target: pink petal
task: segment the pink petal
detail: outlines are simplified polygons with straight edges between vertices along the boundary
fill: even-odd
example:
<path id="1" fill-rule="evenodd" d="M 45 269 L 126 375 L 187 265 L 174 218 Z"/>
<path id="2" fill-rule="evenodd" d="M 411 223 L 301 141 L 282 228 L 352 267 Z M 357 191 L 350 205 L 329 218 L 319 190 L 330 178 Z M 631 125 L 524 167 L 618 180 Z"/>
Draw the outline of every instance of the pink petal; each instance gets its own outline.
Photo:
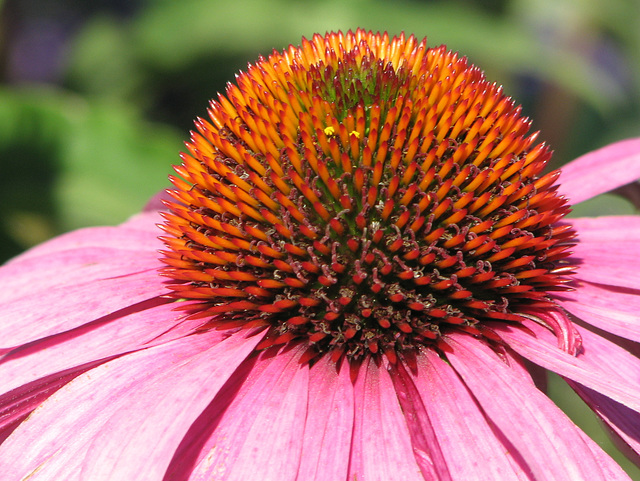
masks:
<path id="1" fill-rule="evenodd" d="M 158 224 L 164 223 L 164 219 L 160 215 L 159 210 L 166 210 L 164 205 L 162 209 L 148 209 L 146 208 L 141 212 L 131 217 L 119 226 L 126 228 L 147 231 L 156 235 L 163 232 L 159 230 Z M 163 198 L 173 199 L 169 196 L 165 197 L 163 193 Z"/>
<path id="2" fill-rule="evenodd" d="M 355 386 L 355 423 L 349 473 L 345 479 L 372 480 L 389 480 L 424 481 L 425 477 L 421 473 L 421 469 L 415 460 L 420 453 L 414 454 L 406 419 L 398 402 L 395 390 L 387 370 L 369 359 L 361 366 Z"/>
<path id="3" fill-rule="evenodd" d="M 582 342 L 574 323 L 565 312 L 560 309 L 548 309 L 544 310 L 527 308 L 522 310 L 521 314 L 526 317 L 531 315 L 536 319 L 543 318 L 546 326 L 553 332 L 557 341 L 557 347 L 573 355 L 580 349 Z M 504 323 L 495 323 L 496 326 L 502 327 Z"/>
<path id="4" fill-rule="evenodd" d="M 0 290 L 0 303 L 12 302 L 23 297 L 38 297 L 42 291 L 49 291 L 53 286 L 60 287 L 86 283 L 92 280 L 111 278 L 158 268 L 162 265 L 158 260 L 159 255 L 156 251 L 140 252 L 108 247 L 84 247 L 75 249 L 64 250 L 48 254 L 30 256 L 16 260 L 0 268 L 0 279 L 11 288 Z"/>
<path id="5" fill-rule="evenodd" d="M 208 453 L 216 448 L 211 441 L 212 433 L 221 430 L 220 421 L 231 403 L 242 396 L 240 389 L 246 389 L 248 377 L 254 378 L 259 375 L 270 365 L 269 361 L 257 363 L 258 356 L 252 355 L 243 361 L 205 409 L 194 422 L 185 434 L 182 442 L 173 455 L 171 462 L 166 471 L 164 479 L 174 481 L 186 481 L 191 478 L 194 468 L 200 463 L 204 464 L 205 469 L 214 468 L 210 462 L 207 466 Z M 226 465 L 221 462 L 219 471 L 224 472 Z"/>
<path id="6" fill-rule="evenodd" d="M 129 308 L 137 303 L 159 296 L 167 292 L 164 285 L 165 280 L 154 270 L 103 279 L 94 279 L 87 282 L 68 286 L 55 286 L 39 292 L 37 296 L 27 295 L 0 305 L 0 337 L 5 347 L 14 347 L 44 337 L 72 329 L 123 309 Z"/>
<path id="7" fill-rule="evenodd" d="M 640 286 L 640 216 L 604 216 L 606 217 L 574 219 L 571 220 L 578 233 L 579 242 L 573 249 L 572 257 L 580 262 L 576 278 L 594 283 L 633 288 Z"/>
<path id="8" fill-rule="evenodd" d="M 404 365 L 399 363 L 395 366 L 389 366 L 390 376 L 396 390 L 398 400 L 407 423 L 415 457 L 425 479 L 452 480 L 451 471 L 447 463 L 438 434 L 432 423 L 427 407 L 411 376 Z"/>
<path id="9" fill-rule="evenodd" d="M 611 461 L 611 459 L 607 453 L 602 450 L 602 448 L 586 434 L 580 430 L 581 437 L 591 450 L 596 461 L 602 469 L 605 474 L 607 480 L 614 481 L 633 481 L 623 469 L 616 463 Z"/>
<path id="10" fill-rule="evenodd" d="M 640 311 L 640 296 L 638 291 L 599 285 L 586 282 L 576 282 L 576 291 L 564 292 L 556 298 L 562 307 L 585 322 L 603 330 L 624 338 L 640 342 L 640 319 L 637 315 Z"/>
<path id="11" fill-rule="evenodd" d="M 202 324 L 202 320 L 184 320 L 182 316 L 175 311 L 175 304 L 162 300 L 154 300 L 128 309 L 69 331 L 42 339 L 16 349 L 0 359 L 0 394 L 43 377 L 94 361 L 145 348 L 190 334 Z M 217 331 L 221 341 L 223 337 L 222 331 Z"/>
<path id="12" fill-rule="evenodd" d="M 567 196 L 572 204 L 578 203 L 621 186 L 632 182 L 640 178 L 640 138 L 634 138 L 618 142 L 584 155 L 564 166 L 558 181 L 560 187 L 558 192 Z"/>
<path id="13" fill-rule="evenodd" d="M 15 389 L 0 395 L 0 443 L 4 441 L 19 424 L 37 407 L 41 404 L 55 392 L 76 377 L 85 372 L 110 359 L 106 358 L 105 360 L 75 366 L 65 371 L 49 376 L 38 379 L 32 382 L 21 385 Z"/>
<path id="14" fill-rule="evenodd" d="M 573 248 L 572 258 L 581 260 L 575 278 L 593 283 L 636 289 L 640 286 L 640 239 L 627 238 L 623 241 L 619 240 L 613 243 L 581 241 Z"/>
<path id="15" fill-rule="evenodd" d="M 640 360 L 615 344 L 585 329 L 576 326 L 583 339 L 583 351 L 575 357 L 558 348 L 554 337 L 547 329 L 532 321 L 524 321 L 523 324 L 534 333 L 535 337 L 520 328 L 506 325 L 493 327 L 514 351 L 533 362 L 605 395 L 636 411 L 640 411 L 640 398 L 637 387 L 640 383 Z"/>
<path id="16" fill-rule="evenodd" d="M 618 381 L 622 384 L 632 384 L 636 389 L 640 383 L 640 359 L 622 347 L 587 329 L 577 324 L 576 328 L 580 334 L 584 341 L 584 352 L 579 354 L 579 358 L 587 362 L 591 369 L 599 369 L 611 376 L 610 372 L 614 373 Z"/>
<path id="17" fill-rule="evenodd" d="M 640 453 L 640 442 L 636 441 L 640 438 L 640 414 L 620 404 L 597 392 L 587 388 L 569 379 L 565 379 L 569 384 L 591 408 L 609 427 L 623 444 Z M 607 475 L 607 479 L 628 479 L 627 474 L 618 466 L 610 463 L 605 466 L 612 471 Z M 587 349 L 592 345 L 593 337 L 600 337 L 580 327 L 576 327 L 579 331 L 580 337 L 585 339 L 588 344 Z M 599 359 L 606 362 L 609 350 L 605 350 Z M 588 436 L 584 435 L 585 441 L 591 442 L 596 450 L 600 449 Z M 623 377 L 627 375 L 638 376 L 639 372 L 633 373 L 625 372 Z M 544 337 L 548 337 L 549 342 L 553 342 L 553 338 L 546 333 Z M 630 453 L 635 454 L 627 448 L 627 456 L 631 458 Z M 594 452 L 596 456 L 601 456 L 599 452 Z M 623 352 L 624 357 L 629 355 Z"/>
<path id="18" fill-rule="evenodd" d="M 579 231 L 579 242 L 573 249 L 572 259 L 576 259 L 580 261 L 578 270 L 575 277 L 585 281 L 613 286 L 627 287 L 631 289 L 637 289 L 640 284 L 640 229 L 627 231 L 621 228 L 622 218 L 618 227 L 609 231 L 607 235 L 599 236 L 599 232 Z M 617 233 L 617 238 L 612 236 Z M 637 224 L 637 221 L 630 224 Z"/>
<path id="19" fill-rule="evenodd" d="M 570 223 L 576 228 L 580 241 L 592 243 L 603 242 L 615 242 L 627 240 L 640 241 L 640 216 L 601 216 L 603 217 L 583 218 L 574 218 L 570 219 Z"/>
<path id="20" fill-rule="evenodd" d="M 452 348 L 445 355 L 490 419 L 521 454 L 530 467 L 537 479 L 576 479 L 603 480 L 607 479 L 592 453 L 591 449 L 582 439 L 579 429 L 543 394 L 532 383 L 524 382 L 519 375 L 514 375 L 509 367 L 484 343 L 468 335 L 455 333 L 447 337 L 447 342 Z"/>
<path id="21" fill-rule="evenodd" d="M 0 448 L 0 471 L 6 479 L 61 480 L 99 480 L 133 479 L 144 481 L 161 480 L 172 456 L 189 427 L 263 336 L 248 338 L 242 335 L 235 335 L 211 347 L 209 340 L 211 333 L 203 333 L 121 357 L 89 371 L 59 390 L 16 429 Z"/>
<path id="22" fill-rule="evenodd" d="M 635 458 L 634 461 L 637 465 L 640 459 L 638 455 L 640 452 L 640 414 L 620 404 L 597 392 L 580 385 L 574 382 L 569 381 L 570 385 L 589 406 L 603 421 L 611 430 L 618 444 L 622 443 L 622 447 L 628 457 Z"/>
<path id="23" fill-rule="evenodd" d="M 482 411 L 454 370 L 431 349 L 427 349 L 418 359 L 417 370 L 414 375 L 402 369 L 394 379 L 403 379 L 405 396 L 398 396 L 406 414 L 409 410 L 403 401 L 405 399 L 413 404 L 411 411 L 417 411 L 416 405 L 420 405 L 425 412 L 409 423 L 409 428 L 412 432 L 425 417 L 432 428 L 444 458 L 443 463 L 448 469 L 445 478 L 441 474 L 435 479 L 514 480 L 526 480 L 530 479 L 521 466 L 515 461 L 511 450 L 500 442 L 494 429 L 488 423 Z M 412 393 L 406 388 L 410 386 L 417 391 Z"/>
<path id="24" fill-rule="evenodd" d="M 348 471 L 354 419 L 354 403 L 353 386 L 349 374 L 349 367 L 345 362 L 338 371 L 333 362 L 329 361 L 328 356 L 325 356 L 311 368 L 309 383 L 309 403 L 305 426 L 301 462 L 296 479 L 305 480 L 326 479 L 331 480 L 344 479 Z"/>
<path id="25" fill-rule="evenodd" d="M 155 252 L 165 245 L 157 238 L 163 232 L 155 225 L 163 220 L 157 212 L 138 214 L 123 225 L 112 227 L 91 227 L 77 230 L 56 237 L 34 247 L 14 258 L 9 263 L 35 256 L 50 254 L 63 250 L 71 250 L 86 247 L 107 247 L 140 252 Z"/>
<path id="26" fill-rule="evenodd" d="M 168 473 L 170 479 L 179 480 L 183 479 L 208 481 L 213 479 L 221 481 L 258 479 L 268 481 L 278 481 L 295 480 L 300 460 L 309 389 L 309 367 L 298 362 L 303 349 L 296 348 L 289 351 L 267 356 L 262 354 L 251 370 L 239 371 L 248 375 L 241 385 L 236 384 L 235 389 L 223 390 L 210 406 L 210 416 L 199 420 L 196 425 L 194 449 L 199 452 L 197 457 L 187 451 L 187 455 L 193 459 L 193 468 L 188 476 L 185 472 L 186 466 L 178 466 L 182 452 L 176 453 L 176 461 Z"/>

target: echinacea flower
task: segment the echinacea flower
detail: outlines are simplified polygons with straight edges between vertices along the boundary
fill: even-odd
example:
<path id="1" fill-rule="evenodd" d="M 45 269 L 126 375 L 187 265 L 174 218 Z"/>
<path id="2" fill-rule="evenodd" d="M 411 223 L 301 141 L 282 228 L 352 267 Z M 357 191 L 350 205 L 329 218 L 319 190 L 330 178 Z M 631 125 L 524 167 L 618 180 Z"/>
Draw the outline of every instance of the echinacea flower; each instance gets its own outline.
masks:
<path id="1" fill-rule="evenodd" d="M 530 124 L 513 101 L 458 54 L 401 36 L 393 38 L 360 30 L 315 37 L 252 64 L 210 107 L 208 120 L 199 118 L 163 207 L 145 211 L 119 227 L 89 228 L 58 237 L 19 256 L 0 269 L 0 355 L 0 471 L 3 480 L 590 480 L 629 479 L 617 464 L 571 421 L 534 383 L 547 370 L 559 373 L 633 454 L 640 452 L 640 321 L 640 216 L 565 219 L 569 206 L 640 178 L 640 139 L 619 142 L 575 160 L 560 171 L 543 173 L 552 153 L 529 132 Z M 157 224 L 166 232 L 159 240 Z"/>

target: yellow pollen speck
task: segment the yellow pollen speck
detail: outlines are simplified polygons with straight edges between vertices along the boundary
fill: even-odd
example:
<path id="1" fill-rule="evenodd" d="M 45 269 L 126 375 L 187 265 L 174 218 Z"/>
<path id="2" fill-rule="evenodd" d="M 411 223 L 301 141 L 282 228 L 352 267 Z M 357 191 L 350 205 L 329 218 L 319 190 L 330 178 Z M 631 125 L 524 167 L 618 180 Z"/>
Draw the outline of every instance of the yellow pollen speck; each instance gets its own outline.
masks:
<path id="1" fill-rule="evenodd" d="M 348 135 L 353 136 L 354 136 L 359 139 L 360 137 L 360 136 L 359 132 L 355 131 L 353 131 Z"/>
<path id="2" fill-rule="evenodd" d="M 324 131 L 325 135 L 330 136 L 336 135 L 335 134 L 335 129 L 331 126 L 329 126 L 324 129 Z"/>

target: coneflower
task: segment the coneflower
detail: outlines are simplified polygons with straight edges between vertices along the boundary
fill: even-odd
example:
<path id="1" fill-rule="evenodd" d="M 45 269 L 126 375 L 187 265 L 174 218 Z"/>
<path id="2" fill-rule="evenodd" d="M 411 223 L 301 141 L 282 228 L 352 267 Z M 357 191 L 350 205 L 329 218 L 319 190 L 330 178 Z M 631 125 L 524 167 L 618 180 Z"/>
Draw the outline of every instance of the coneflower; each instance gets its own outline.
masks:
<path id="1" fill-rule="evenodd" d="M 145 211 L 120 227 L 87 229 L 67 234 L 26 252 L 0 269 L 2 317 L 0 328 L 0 470 L 6 480 L 337 480 L 599 480 L 628 479 L 627 475 L 542 392 L 532 380 L 546 369 L 559 373 L 631 451 L 640 452 L 640 361 L 635 354 L 640 335 L 637 313 L 640 306 L 640 216 L 565 219 L 571 205 L 640 178 L 640 139 L 623 141 L 575 160 L 560 171 L 544 171 L 552 152 L 533 135 L 521 109 L 463 56 L 403 35 L 396 37 L 359 30 L 318 36 L 251 64 L 210 106 L 208 119 L 199 119 L 162 209 Z"/>

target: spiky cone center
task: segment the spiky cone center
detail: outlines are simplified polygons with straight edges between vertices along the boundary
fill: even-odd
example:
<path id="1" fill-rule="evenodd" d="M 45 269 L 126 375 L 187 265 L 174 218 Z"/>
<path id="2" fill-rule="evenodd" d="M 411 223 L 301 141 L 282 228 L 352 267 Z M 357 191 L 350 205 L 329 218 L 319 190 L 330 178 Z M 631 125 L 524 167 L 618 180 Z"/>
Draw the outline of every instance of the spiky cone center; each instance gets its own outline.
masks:
<path id="1" fill-rule="evenodd" d="M 486 321 L 518 322 L 520 309 L 551 304 L 547 292 L 563 288 L 572 269 L 564 260 L 575 234 L 570 226 L 557 224 L 569 210 L 565 199 L 556 193 L 556 173 L 542 174 L 551 152 L 528 133 L 531 124 L 498 85 L 489 83 L 480 70 L 446 48 L 428 48 L 413 37 L 393 37 L 361 31 L 320 35 L 249 66 L 209 108 L 209 120 L 199 119 L 177 172 L 163 228 L 167 232 L 164 273 L 176 281 L 171 285 L 176 298 L 197 300 L 196 316 L 203 317 L 203 328 L 264 326 L 268 331 L 260 348 L 292 342 L 308 343 L 307 361 L 328 353 L 336 360 L 344 356 L 355 362 L 368 355 L 385 354 L 391 361 L 434 343 L 448 330 L 461 329 L 482 336 Z"/>

